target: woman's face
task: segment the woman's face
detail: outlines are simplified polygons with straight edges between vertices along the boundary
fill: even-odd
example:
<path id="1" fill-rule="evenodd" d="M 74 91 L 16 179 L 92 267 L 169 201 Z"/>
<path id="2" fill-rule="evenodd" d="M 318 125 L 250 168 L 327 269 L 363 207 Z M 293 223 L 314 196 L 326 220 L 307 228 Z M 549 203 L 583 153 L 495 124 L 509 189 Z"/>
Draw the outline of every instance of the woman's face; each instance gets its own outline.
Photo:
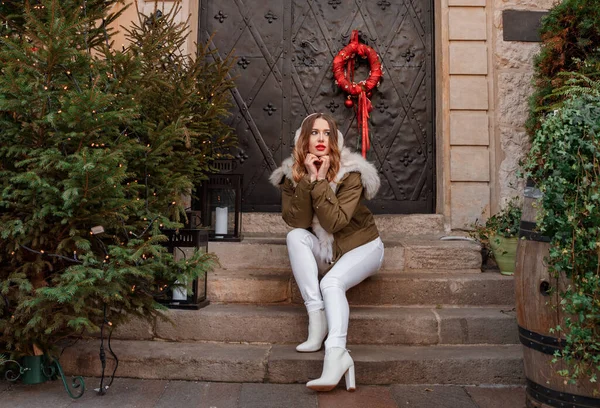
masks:
<path id="1" fill-rule="evenodd" d="M 314 122 L 312 130 L 310 134 L 309 141 L 309 145 L 308 152 L 318 157 L 329 155 L 330 151 L 329 141 L 330 139 L 330 128 L 328 123 L 325 119 L 321 118 L 317 118 Z"/>

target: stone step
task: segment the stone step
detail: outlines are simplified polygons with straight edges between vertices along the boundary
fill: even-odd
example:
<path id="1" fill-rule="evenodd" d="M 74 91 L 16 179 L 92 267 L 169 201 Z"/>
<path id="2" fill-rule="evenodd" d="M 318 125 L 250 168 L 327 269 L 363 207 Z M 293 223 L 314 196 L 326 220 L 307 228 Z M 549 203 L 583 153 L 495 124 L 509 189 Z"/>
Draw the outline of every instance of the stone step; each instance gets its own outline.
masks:
<path id="1" fill-rule="evenodd" d="M 428 271 L 437 271 L 441 269 L 449 271 L 461 271 L 480 272 L 481 266 L 481 250 L 479 244 L 469 241 L 454 241 L 440 240 L 440 236 L 415 236 L 398 238 L 391 236 L 383 239 L 385 247 L 385 255 L 382 270 L 407 271 L 411 270 Z M 222 242 L 210 241 L 209 246 L 209 251 L 216 253 L 224 269 L 263 268 L 291 268 L 284 236 L 274 234 L 269 236 L 261 236 L 247 237 L 241 242 Z"/>
<path id="2" fill-rule="evenodd" d="M 400 234 L 404 236 L 409 235 L 429 235 L 442 234 L 446 231 L 444 223 L 444 216 L 436 214 L 405 214 L 400 215 L 374 215 L 376 224 L 381 234 Z M 285 234 L 291 229 L 283 220 L 280 213 L 262 213 L 248 212 L 242 214 L 242 231 L 244 235 L 259 234 L 267 233 L 270 234 Z"/>
<path id="3" fill-rule="evenodd" d="M 116 376 L 151 379 L 239 382 L 302 383 L 320 376 L 324 353 L 297 353 L 292 345 L 209 343 L 185 343 L 177 342 L 112 340 L 112 349 L 120 359 Z M 356 382 L 363 385 L 408 384 L 520 384 L 524 383 L 521 345 L 488 345 L 404 346 L 354 345 L 349 347 L 356 369 Z M 68 375 L 101 376 L 98 340 L 83 340 L 66 349 L 59 360 Z M 106 373 L 111 373 L 114 367 L 114 360 L 108 359 Z"/>
<path id="4" fill-rule="evenodd" d="M 470 305 L 474 306 L 497 305 L 510 305 L 515 303 L 513 278 L 495 272 L 473 273 L 421 273 L 417 272 L 387 273 L 381 272 L 367 279 L 347 292 L 348 302 L 353 305 L 432 305 Z M 273 303 L 303 303 L 301 296 L 291 272 L 272 269 L 242 270 L 233 271 L 220 269 L 208 275 L 208 297 L 211 302 L 264 304 Z"/>
<path id="5" fill-rule="evenodd" d="M 515 344 L 519 342 L 515 313 L 511 306 L 501 307 L 445 307 L 441 308 L 419 307 L 351 307 L 348 341 L 351 344 L 424 345 L 447 344 Z M 298 344 L 306 340 L 308 319 L 303 305 L 267 305 L 211 304 L 201 310 L 170 310 L 166 313 L 172 322 L 157 321 L 153 324 L 141 322 L 125 325 L 113 333 L 113 338 L 138 340 L 199 341 L 288 344 Z"/>

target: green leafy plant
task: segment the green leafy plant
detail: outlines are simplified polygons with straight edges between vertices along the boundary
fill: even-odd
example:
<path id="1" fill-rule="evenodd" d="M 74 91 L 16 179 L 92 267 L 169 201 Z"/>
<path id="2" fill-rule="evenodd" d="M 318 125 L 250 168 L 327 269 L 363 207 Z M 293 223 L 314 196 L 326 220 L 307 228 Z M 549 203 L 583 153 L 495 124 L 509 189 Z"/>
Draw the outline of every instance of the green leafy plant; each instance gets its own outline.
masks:
<path id="1" fill-rule="evenodd" d="M 566 94 L 552 92 L 563 86 L 569 80 L 569 76 L 561 76 L 560 72 L 573 72 L 587 75 L 593 78 L 598 78 L 599 73 L 597 64 L 600 60 L 600 3 L 596 1 L 582 0 L 563 0 L 555 5 L 543 19 L 540 31 L 542 41 L 541 50 L 535 60 L 535 69 L 534 82 L 535 90 L 530 100 L 530 113 L 527 125 L 530 136 L 533 137 L 544 115 L 555 108 L 556 104 L 568 98 Z"/>
<path id="2" fill-rule="evenodd" d="M 600 95 L 600 67 L 600 61 L 593 64 L 585 62 L 584 65 L 590 68 L 588 70 L 593 70 L 592 74 L 587 75 L 579 72 L 562 72 L 557 75 L 566 79 L 564 85 L 552 91 L 552 95 L 560 98 L 556 104 L 550 106 L 549 110 L 553 110 L 558 108 L 569 98 L 580 95 L 589 95 L 599 97 Z"/>
<path id="3" fill-rule="evenodd" d="M 480 224 L 478 220 L 470 226 L 471 228 L 470 235 L 479 241 L 485 249 L 490 250 L 490 241 L 499 236 L 507 238 L 517 237 L 519 233 L 520 223 L 522 214 L 521 205 L 521 200 L 517 197 L 512 197 L 503 207 L 499 212 L 489 217 L 484 224 Z"/>
<path id="4" fill-rule="evenodd" d="M 174 50 L 182 44 L 186 25 L 176 24 L 171 14 L 143 16 L 144 25 L 131 28 L 130 35 L 136 43 L 123 51 L 110 48 L 112 32 L 108 26 L 118 16 L 112 12 L 117 0 L 41 0 L 14 6 L 13 2 L 0 3 L 0 16 L 6 16 L 0 46 L 0 345 L 11 354 L 32 354 L 34 347 L 49 352 L 65 337 L 98 330 L 100 325 L 110 320 L 114 328 L 134 316 L 149 319 L 165 316 L 153 296 L 177 281 L 188 282 L 212 269 L 218 261 L 214 255 L 198 253 L 178 262 L 162 245 L 166 239 L 160 229 L 182 227 L 184 212 L 182 195 L 189 193 L 214 160 L 223 154 L 213 145 L 222 141 L 224 146 L 235 144 L 223 122 L 229 102 L 226 92 L 232 84 L 228 74 L 230 61 L 205 61 L 211 54 L 202 46 L 194 57 Z"/>
<path id="5" fill-rule="evenodd" d="M 526 175 L 534 180 L 543 193 L 536 223 L 543 234 L 552 238 L 548 266 L 550 272 L 557 276 L 564 274 L 570 279 L 569 286 L 559 292 L 560 302 L 557 306 L 565 316 L 564 325 L 554 328 L 565 339 L 566 345 L 562 351 L 556 353 L 554 361 L 563 360 L 567 366 L 558 373 L 572 383 L 583 378 L 596 383 L 600 369 L 600 99 L 597 95 L 584 92 L 564 102 L 560 108 L 545 117 L 533 140 L 532 147 L 525 164 Z M 590 88 L 598 87 L 597 83 Z"/>

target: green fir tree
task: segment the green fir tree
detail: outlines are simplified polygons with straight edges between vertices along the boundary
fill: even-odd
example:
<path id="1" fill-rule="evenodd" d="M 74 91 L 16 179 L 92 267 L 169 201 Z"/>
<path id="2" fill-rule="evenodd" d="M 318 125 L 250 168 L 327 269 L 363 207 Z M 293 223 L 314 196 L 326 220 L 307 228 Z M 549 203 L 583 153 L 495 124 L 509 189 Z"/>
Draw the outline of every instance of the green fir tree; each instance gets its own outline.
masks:
<path id="1" fill-rule="evenodd" d="M 226 94 L 232 83 L 228 76 L 230 61 L 209 63 L 204 47 L 194 60 L 181 51 L 186 27 L 174 23 L 172 13 L 141 18 L 141 23 L 129 32 L 135 43 L 125 50 L 112 50 L 110 24 L 118 16 L 111 11 L 118 0 L 44 0 L 22 2 L 23 8 L 1 5 L 0 12 L 4 29 L 0 47 L 0 341 L 12 354 L 31 354 L 34 346 L 50 352 L 65 337 L 96 331 L 104 321 L 104 311 L 114 328 L 134 316 L 151 319 L 162 314 L 154 296 L 177 281 L 192 280 L 215 266 L 215 256 L 199 253 L 177 263 L 161 244 L 166 240 L 160 229 L 182 227 L 182 197 L 209 170 L 211 161 L 226 153 L 212 147 L 218 139 L 227 148 L 235 142 L 228 128 L 222 124 L 229 101 Z"/>

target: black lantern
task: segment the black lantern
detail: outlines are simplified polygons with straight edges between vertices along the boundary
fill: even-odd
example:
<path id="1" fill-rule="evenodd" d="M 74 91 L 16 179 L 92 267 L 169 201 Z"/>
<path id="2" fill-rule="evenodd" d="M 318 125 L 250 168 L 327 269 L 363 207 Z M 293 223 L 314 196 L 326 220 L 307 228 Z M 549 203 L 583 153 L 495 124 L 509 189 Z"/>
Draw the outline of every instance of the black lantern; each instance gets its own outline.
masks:
<path id="1" fill-rule="evenodd" d="M 199 194 L 200 198 L 200 202 L 193 205 L 193 210 L 200 210 L 203 227 L 208 229 L 209 236 L 209 240 L 214 241 L 232 241 L 237 242 L 241 241 L 241 233 L 242 223 L 241 210 L 242 188 L 242 174 L 232 174 L 220 173 L 208 175 L 208 179 L 203 182 Z"/>
<path id="2" fill-rule="evenodd" d="M 207 297 L 207 273 L 192 282 L 175 282 L 177 285 L 156 300 L 170 308 L 179 309 L 199 309 L 209 304 Z M 164 229 L 160 231 L 169 239 L 163 244 L 174 257 L 176 261 L 188 258 L 197 250 L 208 254 L 208 231 L 201 229 Z"/>

